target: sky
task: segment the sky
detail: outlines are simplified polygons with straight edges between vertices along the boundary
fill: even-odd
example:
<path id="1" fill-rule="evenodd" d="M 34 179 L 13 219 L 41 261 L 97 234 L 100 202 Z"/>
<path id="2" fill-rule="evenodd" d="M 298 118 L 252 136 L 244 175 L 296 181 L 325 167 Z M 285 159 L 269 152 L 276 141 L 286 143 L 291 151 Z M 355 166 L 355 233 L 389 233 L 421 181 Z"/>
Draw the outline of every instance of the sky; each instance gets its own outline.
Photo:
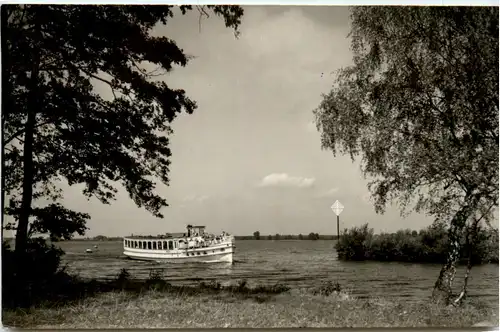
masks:
<path id="1" fill-rule="evenodd" d="M 193 115 L 182 114 L 172 123 L 170 186 L 158 186 L 158 192 L 167 199 L 169 206 L 163 210 L 165 219 L 155 218 L 144 209 L 136 207 L 123 190 L 111 205 L 103 205 L 94 199 L 88 200 L 81 194 L 82 187 L 65 188 L 65 206 L 91 214 L 87 236 L 105 235 L 112 236 L 182 232 L 188 223 L 206 225 L 209 232 L 227 232 L 238 235 L 247 235 L 259 230 L 261 234 L 306 234 L 313 232 L 336 235 L 336 216 L 329 207 L 338 199 L 345 207 L 340 217 L 341 229 L 368 223 L 376 231 L 395 231 L 402 228 L 419 229 L 433 223 L 431 218 L 416 213 L 402 219 L 396 207 L 389 207 L 384 215 L 376 215 L 358 162 L 353 163 L 348 156 L 333 156 L 332 152 L 321 149 L 320 136 L 315 126 L 312 112 L 321 102 L 322 94 L 329 91 L 333 82 L 333 72 L 352 63 L 349 37 L 349 10 L 345 7 L 254 6 L 245 8 L 240 37 L 236 39 L 232 30 L 225 28 L 223 20 L 214 16 L 202 20 L 200 25 L 197 11 L 171 19 L 166 27 L 155 28 L 154 35 L 165 35 L 175 40 L 186 53 L 194 57 L 186 67 L 176 69 L 163 78 L 172 88 L 182 88 L 199 105 Z M 96 85 L 95 89 L 104 95 L 111 93 L 106 87 Z"/>

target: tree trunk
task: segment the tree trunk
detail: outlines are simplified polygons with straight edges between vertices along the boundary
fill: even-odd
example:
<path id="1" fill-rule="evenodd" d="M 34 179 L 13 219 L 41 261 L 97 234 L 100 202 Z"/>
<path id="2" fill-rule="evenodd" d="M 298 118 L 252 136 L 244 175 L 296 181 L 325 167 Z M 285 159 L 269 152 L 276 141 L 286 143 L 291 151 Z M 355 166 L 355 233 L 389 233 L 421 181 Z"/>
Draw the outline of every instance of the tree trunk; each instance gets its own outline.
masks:
<path id="1" fill-rule="evenodd" d="M 7 83 L 10 73 L 5 69 L 10 67 L 10 66 L 7 60 L 6 52 L 8 52 L 7 41 L 9 37 L 6 32 L 4 32 L 4 35 L 1 41 L 1 45 L 3 52 L 1 56 L 3 65 L 2 80 L 2 100 L 5 102 L 2 106 L 2 123 L 6 117 L 4 115 L 6 111 L 5 107 L 6 93 L 10 90 Z M 2 208 L 2 234 L 3 232 L 3 228 L 5 221 L 4 215 L 5 203 L 6 192 L 5 187 L 5 147 L 3 142 L 5 138 L 3 133 L 2 138 L 1 161 L 1 188 L 2 196 L 1 200 Z M 1 18 L 2 30 L 4 31 L 6 30 L 8 17 L 9 15 L 7 7 L 4 6 L 1 10 Z"/>
<path id="2" fill-rule="evenodd" d="M 451 224 L 449 232 L 449 249 L 447 259 L 441 270 L 438 278 L 435 284 L 432 296 L 434 302 L 446 305 L 448 305 L 452 292 L 452 286 L 456 271 L 456 265 L 460 257 L 460 238 L 461 230 L 457 225 Z"/>
<path id="3" fill-rule="evenodd" d="M 449 246 L 447 259 L 441 270 L 433 290 L 432 297 L 433 302 L 446 305 L 450 305 L 450 300 L 452 296 L 452 287 L 456 272 L 456 266 L 460 258 L 460 241 L 468 218 L 477 206 L 478 198 L 467 195 L 465 199 L 465 204 L 455 215 L 452 219 L 448 235 Z"/>
<path id="4" fill-rule="evenodd" d="M 464 282 L 462 290 L 457 298 L 453 301 L 453 305 L 459 306 L 465 299 L 467 295 L 467 289 L 468 279 L 471 269 L 473 265 L 472 257 L 477 239 L 477 230 L 478 220 L 473 223 L 473 224 L 467 232 L 466 237 L 466 243 L 468 258 L 467 262 L 467 266 L 464 278 Z"/>
<path id="5" fill-rule="evenodd" d="M 2 234 L 3 234 L 5 219 L 7 218 L 4 218 L 5 202 L 6 195 L 5 184 L 5 150 L 2 143 L 1 154 L 1 190 L 2 198 L 1 196 L 2 214 Z M 3 137 L 2 140 L 3 142 Z"/>
<path id="6" fill-rule="evenodd" d="M 23 188 L 21 208 L 19 215 L 15 244 L 15 252 L 19 259 L 23 259 L 26 249 L 28 238 L 28 229 L 32 203 L 33 189 L 34 166 L 33 157 L 34 153 L 33 148 L 36 119 L 37 109 L 39 107 L 39 82 L 40 54 L 37 46 L 34 42 L 33 49 L 33 65 L 31 71 L 29 90 L 29 99 L 27 102 L 27 117 L 25 127 L 25 131 L 23 151 Z M 39 28 L 36 24 L 35 31 Z"/>

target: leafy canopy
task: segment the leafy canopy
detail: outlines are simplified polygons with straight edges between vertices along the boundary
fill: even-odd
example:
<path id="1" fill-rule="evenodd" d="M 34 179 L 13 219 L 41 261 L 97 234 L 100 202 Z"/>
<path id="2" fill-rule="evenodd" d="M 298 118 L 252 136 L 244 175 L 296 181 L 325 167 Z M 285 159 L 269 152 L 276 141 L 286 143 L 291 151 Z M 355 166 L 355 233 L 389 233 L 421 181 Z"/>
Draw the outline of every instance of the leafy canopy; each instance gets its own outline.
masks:
<path id="1" fill-rule="evenodd" d="M 339 71 L 331 92 L 324 96 L 319 108 L 315 111 L 322 147 L 337 153 L 350 154 L 351 158 L 361 157 L 363 173 L 372 179 L 369 185 L 377 212 L 383 213 L 387 202 L 396 200 L 400 204 L 404 214 L 411 205 L 418 211 L 423 211 L 446 221 L 471 201 L 478 202 L 472 212 L 491 216 L 491 207 L 498 205 L 498 120 L 498 8 L 478 7 L 380 7 L 357 7 L 352 9 L 352 47 L 354 64 Z"/>
<path id="2" fill-rule="evenodd" d="M 32 196 L 33 200 L 43 199 L 55 202 L 46 207 L 31 209 L 30 213 L 33 231 L 54 233 L 55 237 L 70 237 L 73 232 L 83 233 L 89 215 L 69 211 L 56 202 L 62 197 L 56 182 L 66 180 L 70 185 L 85 184 L 84 195 L 94 197 L 107 204 L 115 198 L 118 183 L 123 186 L 137 206 L 143 207 L 157 217 L 162 217 L 161 210 L 168 202 L 155 191 L 157 180 L 167 185 L 171 153 L 169 146 L 170 124 L 181 110 L 191 113 L 196 109 L 196 103 L 187 96 L 184 90 L 171 88 L 158 76 L 158 70 L 164 74 L 170 71 L 176 66 L 186 66 L 189 57 L 169 37 L 153 35 L 153 27 L 166 24 L 176 11 L 175 6 L 21 5 L 2 6 L 2 112 L 3 134 L 2 141 L 4 192 L 10 199 L 8 213 L 19 219 L 23 181 L 29 181 L 35 189 Z M 244 11 L 239 6 L 206 6 L 224 20 L 226 26 L 237 31 Z M 112 92 L 114 98 L 104 99 L 92 86 L 97 81 L 104 83 Z M 33 152 L 33 173 L 23 167 L 23 154 Z M 26 128 L 34 128 L 33 143 L 27 150 Z M 186 14 L 193 6 L 179 6 L 179 14 Z M 158 67 L 154 72 L 146 71 L 147 67 Z M 32 115 L 34 123 L 31 127 L 28 115 Z"/>

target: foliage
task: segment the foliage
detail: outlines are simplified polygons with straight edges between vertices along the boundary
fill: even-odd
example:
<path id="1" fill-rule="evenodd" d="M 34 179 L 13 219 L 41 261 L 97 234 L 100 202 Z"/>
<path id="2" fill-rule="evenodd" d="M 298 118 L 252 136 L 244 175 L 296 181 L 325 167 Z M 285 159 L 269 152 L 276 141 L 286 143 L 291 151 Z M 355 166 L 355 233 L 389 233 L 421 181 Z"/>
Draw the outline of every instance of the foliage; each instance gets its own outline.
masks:
<path id="1" fill-rule="evenodd" d="M 49 234 L 51 241 L 68 240 L 72 239 L 74 234 L 84 235 L 87 229 L 86 222 L 90 218 L 90 214 L 77 212 L 67 209 L 57 202 L 43 207 L 35 207 L 31 209 L 32 220 L 30 222 L 30 227 L 28 231 L 28 238 L 37 235 Z M 11 205 L 6 209 L 6 213 L 10 215 L 17 215 L 20 208 L 19 204 L 16 208 L 16 201 L 10 200 Z M 5 229 L 16 229 L 15 225 L 10 223 L 5 226 Z"/>
<path id="2" fill-rule="evenodd" d="M 34 299 L 44 296 L 55 285 L 60 285 L 63 279 L 67 277 L 63 269 L 60 268 L 61 258 L 63 251 L 53 245 L 48 245 L 45 239 L 35 237 L 28 240 L 25 256 L 26 264 L 18 264 L 17 259 L 9 244 L 5 241 L 2 242 L 2 273 L 3 303 L 8 306 L 28 304 Z"/>
<path id="3" fill-rule="evenodd" d="M 435 287 L 435 298 L 445 299 L 446 304 L 450 296 L 460 250 L 459 244 L 466 228 L 474 228 L 480 218 L 488 223 L 494 214 L 494 207 L 498 206 L 499 134 L 498 102 L 499 78 L 498 7 L 365 7 L 353 7 L 351 36 L 354 65 L 339 70 L 332 91 L 326 95 L 315 113 L 322 147 L 337 153 L 349 154 L 353 160 L 360 156 L 362 172 L 371 179 L 369 188 L 374 199 L 376 212 L 383 213 L 388 202 L 395 201 L 400 205 L 402 215 L 414 209 L 432 215 L 436 220 L 448 222 L 448 255 Z"/>
<path id="4" fill-rule="evenodd" d="M 253 236 L 255 240 L 260 240 L 260 233 L 261 232 L 257 231 L 253 233 Z"/>
<path id="5" fill-rule="evenodd" d="M 354 227 L 348 230 L 350 231 L 345 230 L 335 245 L 338 254 L 338 258 L 342 260 L 362 260 L 366 259 L 366 254 L 367 250 L 370 246 L 371 241 L 373 237 L 373 229 L 368 229 L 368 223 L 360 227 Z"/>
<path id="6" fill-rule="evenodd" d="M 320 234 L 311 232 L 310 234 L 309 232 L 308 239 L 311 240 L 317 240 L 319 239 L 319 235 Z"/>
<path id="7" fill-rule="evenodd" d="M 360 227 L 354 227 L 343 232 L 340 239 L 335 246 L 339 260 L 371 260 L 388 262 L 392 261 L 422 263 L 444 263 L 447 257 L 448 249 L 448 231 L 444 224 L 436 223 L 418 232 L 407 230 L 401 230 L 394 233 L 388 233 L 374 234 L 373 230 L 366 224 Z M 472 249 L 472 264 L 498 263 L 498 232 L 487 229 L 480 229 L 477 234 L 481 239 Z M 464 237 L 461 239 L 462 249 L 459 262 L 466 265 L 469 252 Z"/>
<path id="8" fill-rule="evenodd" d="M 108 204 L 115 199 L 118 185 L 122 185 L 138 207 L 143 207 L 157 217 L 162 217 L 161 209 L 167 205 L 167 201 L 155 192 L 158 180 L 167 186 L 171 153 L 169 147 L 170 124 L 181 110 L 192 113 L 197 106 L 182 89 L 174 89 L 156 78 L 173 70 L 175 66 L 185 66 L 189 59 L 173 40 L 163 36 L 155 36 L 152 29 L 167 22 L 175 14 L 176 6 L 116 6 L 2 5 L 2 121 L 3 125 L 2 164 L 3 170 L 2 195 L 10 197 L 10 208 L 6 211 L 17 220 L 16 247 L 23 252 L 30 231 L 48 233 L 54 238 L 69 238 L 74 232 L 83 234 L 89 215 L 68 210 L 56 202 L 62 198 L 58 183 L 65 180 L 69 185 L 84 184 L 83 194 Z M 226 26 L 237 30 L 244 12 L 239 6 L 206 6 L 218 16 L 224 18 Z M 97 81 L 113 94 L 109 99 L 95 89 Z M 54 202 L 46 207 L 32 208 L 33 203 L 42 199 Z M 185 14 L 193 6 L 179 6 L 179 14 Z"/>
<path id="9" fill-rule="evenodd" d="M 312 292 L 314 295 L 318 295 L 329 296 L 333 294 L 339 294 L 342 290 L 340 284 L 337 282 L 333 282 L 330 280 L 316 288 L 313 289 Z"/>
<path id="10" fill-rule="evenodd" d="M 315 112 L 318 126 L 322 134 L 322 147 L 334 151 L 362 157 L 364 174 L 375 178 L 370 185 L 378 213 L 383 211 L 387 201 L 397 199 L 404 208 L 416 195 L 416 209 L 447 220 L 450 212 L 462 201 L 466 193 L 473 191 L 489 203 L 497 203 L 498 196 L 498 8 L 432 7 L 357 7 L 352 10 L 352 46 L 354 54 L 354 65 L 339 71 L 334 87 Z"/>

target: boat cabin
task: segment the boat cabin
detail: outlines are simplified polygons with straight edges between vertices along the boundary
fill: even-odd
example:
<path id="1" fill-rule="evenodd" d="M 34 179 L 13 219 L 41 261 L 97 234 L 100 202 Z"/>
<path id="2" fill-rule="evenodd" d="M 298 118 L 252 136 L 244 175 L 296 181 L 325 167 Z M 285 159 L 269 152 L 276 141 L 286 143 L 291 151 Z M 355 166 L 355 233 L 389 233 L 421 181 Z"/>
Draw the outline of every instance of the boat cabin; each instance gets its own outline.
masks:
<path id="1" fill-rule="evenodd" d="M 187 227 L 188 237 L 196 237 L 200 236 L 201 237 L 205 234 L 205 230 L 206 226 L 196 226 L 188 225 Z"/>

